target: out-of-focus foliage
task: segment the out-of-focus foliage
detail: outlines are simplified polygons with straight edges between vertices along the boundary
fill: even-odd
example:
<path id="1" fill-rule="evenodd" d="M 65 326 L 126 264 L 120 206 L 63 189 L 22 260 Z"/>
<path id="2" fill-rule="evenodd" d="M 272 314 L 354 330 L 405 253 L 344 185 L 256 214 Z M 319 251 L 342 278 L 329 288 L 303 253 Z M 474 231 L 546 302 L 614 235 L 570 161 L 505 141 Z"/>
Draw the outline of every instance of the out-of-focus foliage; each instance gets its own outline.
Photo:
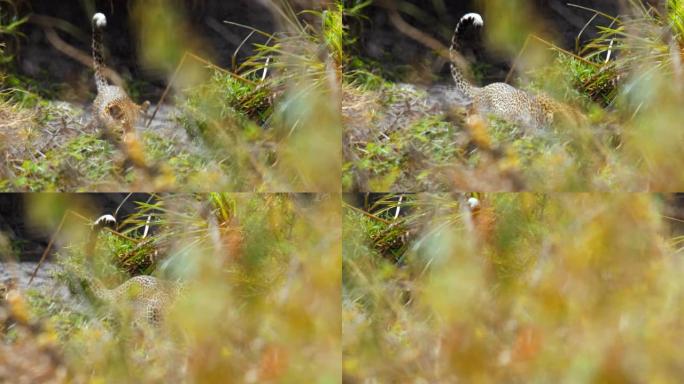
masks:
<path id="1" fill-rule="evenodd" d="M 340 315 L 341 257 L 341 231 L 339 199 L 329 195 L 243 194 L 212 193 L 196 195 L 163 195 L 148 203 L 141 203 L 138 212 L 119 224 L 120 231 L 101 230 L 93 247 L 91 226 L 79 218 L 87 212 L 88 202 L 85 197 L 73 195 L 34 195 L 29 201 L 29 216 L 37 220 L 37 226 L 54 230 L 63 213 L 70 210 L 79 214 L 68 214 L 56 241 L 61 245 L 58 261 L 64 267 L 59 278 L 70 285 L 78 304 L 50 300 L 34 291 L 24 305 L 26 318 L 40 323 L 52 332 L 50 350 L 59 369 L 71 382 L 204 382 L 208 383 L 243 382 L 289 382 L 334 383 L 341 377 Z M 126 311 L 128 301 L 124 295 L 116 303 L 93 300 L 84 282 L 96 279 L 111 289 L 139 272 L 151 274 L 168 283 L 177 282 L 182 287 L 163 314 L 160 327 L 131 323 Z M 41 335 L 27 335 L 21 342 L 39 344 Z M 17 338 L 6 340 L 8 348 L 23 349 Z M 153 226 L 146 232 L 146 224 Z"/>
<path id="2" fill-rule="evenodd" d="M 258 53 L 236 66 L 233 74 L 214 68 L 211 77 L 200 86 L 194 83 L 180 94 L 182 109 L 180 120 L 185 128 L 209 144 L 216 155 L 231 165 L 228 173 L 259 190 L 330 191 L 339 189 L 341 162 L 339 153 L 341 132 L 341 122 L 339 112 L 339 93 L 342 59 L 340 42 L 343 37 L 342 9 L 332 5 L 326 9 L 297 12 L 287 1 L 271 3 L 272 10 L 280 25 L 279 32 L 269 33 L 247 27 L 244 33 L 261 35 L 267 42 L 254 44 Z"/>
<path id="3" fill-rule="evenodd" d="M 408 379 L 429 382 L 646 382 L 678 382 L 683 368 L 676 352 L 682 336 L 678 300 L 683 296 L 681 250 L 669 238 L 668 220 L 663 216 L 663 196 L 643 194 L 480 194 L 480 209 L 472 210 L 448 196 L 419 195 L 407 214 L 391 225 L 411 222 L 414 231 L 401 264 L 380 257 L 370 237 L 369 218 L 347 208 L 344 221 L 343 290 L 343 339 L 345 376 L 353 379 L 383 382 L 404 382 Z"/>
<path id="4" fill-rule="evenodd" d="M 684 17 L 684 3 L 678 0 L 668 1 L 666 6 L 661 10 L 634 0 L 629 0 L 629 17 L 609 19 L 609 26 L 602 28 L 602 35 L 586 48 L 590 56 L 613 54 L 616 59 L 606 64 L 607 69 L 613 70 L 622 87 L 615 103 L 618 114 L 630 118 L 625 122 L 624 131 L 626 152 L 632 160 L 644 165 L 638 171 L 647 175 L 646 179 L 653 190 L 679 190 L 684 184 L 683 174 L 677 170 L 683 166 L 682 157 L 675 155 L 679 143 L 684 142 L 684 134 L 677 123 L 683 118 L 680 106 L 684 101 L 684 53 L 684 31 L 681 27 L 681 21 Z"/>

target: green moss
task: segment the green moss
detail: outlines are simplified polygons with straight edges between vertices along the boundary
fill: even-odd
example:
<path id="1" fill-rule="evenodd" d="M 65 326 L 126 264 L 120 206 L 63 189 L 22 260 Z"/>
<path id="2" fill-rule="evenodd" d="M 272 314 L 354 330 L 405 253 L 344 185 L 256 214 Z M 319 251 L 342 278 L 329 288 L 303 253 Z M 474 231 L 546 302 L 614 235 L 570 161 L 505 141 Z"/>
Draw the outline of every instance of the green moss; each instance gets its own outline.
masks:
<path id="1" fill-rule="evenodd" d="M 345 82 L 362 91 L 391 90 L 392 81 L 389 79 L 398 78 L 397 74 L 391 72 L 388 68 L 378 61 L 360 57 L 350 57 L 344 75 Z"/>
<path id="2" fill-rule="evenodd" d="M 36 318 L 49 319 L 50 326 L 55 331 L 62 342 L 66 341 L 87 324 L 88 318 L 86 315 L 75 310 L 72 305 L 61 300 L 56 300 L 52 297 L 48 297 L 44 294 L 34 289 L 28 289 L 26 296 L 33 314 Z"/>
<path id="3" fill-rule="evenodd" d="M 181 111 L 180 120 L 189 131 L 202 135 L 205 131 L 207 126 L 211 121 L 233 120 L 237 123 L 243 123 L 247 120 L 252 119 L 263 121 L 269 117 L 271 112 L 270 98 L 270 90 L 264 86 L 258 86 L 236 78 L 230 74 L 215 70 L 209 81 L 193 88 L 187 93 L 181 101 Z"/>
<path id="4" fill-rule="evenodd" d="M 82 134 L 68 141 L 64 146 L 50 150 L 42 157 L 32 160 L 24 160 L 17 172 L 17 178 L 13 180 L 5 187 L 9 189 L 51 191 L 71 188 L 75 185 L 85 188 L 89 185 L 105 182 L 110 180 L 114 170 L 112 160 L 114 148 L 106 141 L 92 134 Z M 87 180 L 87 185 L 81 182 Z"/>
<path id="5" fill-rule="evenodd" d="M 185 150 L 179 142 L 153 132 L 144 132 L 143 139 L 149 160 L 153 163 L 160 162 L 166 164 L 173 172 L 177 184 L 182 185 L 187 185 L 192 178 L 204 174 L 212 168 L 211 164 L 216 164 L 216 160 L 211 158 L 210 154 L 199 152 L 193 152 Z"/>
<path id="6" fill-rule="evenodd" d="M 435 115 L 425 117 L 417 120 L 406 129 L 394 131 L 387 136 L 366 144 L 359 153 L 361 154 L 360 160 L 354 165 L 356 169 L 368 172 L 373 190 L 388 190 L 413 166 L 417 153 L 427 162 L 434 164 L 447 164 L 455 159 L 459 148 L 453 144 L 455 129 L 453 124 L 445 120 L 445 116 Z"/>

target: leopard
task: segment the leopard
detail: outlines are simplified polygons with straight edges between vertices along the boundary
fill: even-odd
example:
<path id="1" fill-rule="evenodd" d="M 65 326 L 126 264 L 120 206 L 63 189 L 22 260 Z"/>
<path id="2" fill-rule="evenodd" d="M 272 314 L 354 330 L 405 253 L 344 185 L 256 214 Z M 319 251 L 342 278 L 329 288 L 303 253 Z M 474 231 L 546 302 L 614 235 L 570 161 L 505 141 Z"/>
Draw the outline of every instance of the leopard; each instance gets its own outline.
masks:
<path id="1" fill-rule="evenodd" d="M 183 286 L 177 282 L 165 280 L 149 275 L 140 275 L 132 277 L 114 288 L 108 288 L 98 279 L 89 275 L 83 277 L 84 285 L 95 300 L 106 306 L 123 306 L 129 313 L 133 326 L 145 326 L 160 327 L 167 311 L 171 304 L 180 293 Z"/>
<path id="2" fill-rule="evenodd" d="M 135 275 L 114 288 L 108 288 L 97 278 L 88 272 L 82 273 L 73 270 L 78 277 L 77 281 L 85 294 L 93 303 L 102 305 L 106 307 L 122 309 L 129 315 L 133 326 L 138 328 L 149 326 L 156 328 L 160 327 L 167 311 L 170 306 L 182 293 L 185 285 L 180 282 L 162 279 L 151 275 Z M 93 258 L 100 233 L 106 228 L 116 228 L 117 222 L 113 215 L 105 214 L 93 221 L 84 250 L 88 263 Z M 91 265 L 90 271 L 94 270 Z"/>
<path id="3" fill-rule="evenodd" d="M 480 87 L 474 85 L 466 79 L 465 75 L 458 65 L 459 53 L 461 37 L 466 28 L 475 28 L 480 29 L 484 27 L 483 17 L 477 13 L 467 13 L 458 21 L 453 34 L 449 50 L 451 75 L 456 85 L 457 90 L 465 97 L 469 111 L 481 116 L 492 116 L 517 125 L 529 131 L 546 130 L 561 122 L 570 123 L 579 123 L 584 121 L 583 115 L 573 107 L 558 101 L 543 93 L 535 94 L 522 90 L 502 82 L 496 82 Z"/>
<path id="4" fill-rule="evenodd" d="M 141 116 L 146 113 L 151 103 L 147 101 L 141 105 L 136 104 L 122 87 L 109 84 L 104 74 L 105 65 L 104 56 L 103 31 L 107 24 L 107 19 L 104 14 L 97 12 L 92 19 L 92 50 L 94 70 L 94 75 L 97 91 L 97 95 L 93 103 L 93 112 L 96 122 L 100 127 L 104 127 L 109 132 L 121 136 L 125 142 L 135 139 L 135 124 Z"/>

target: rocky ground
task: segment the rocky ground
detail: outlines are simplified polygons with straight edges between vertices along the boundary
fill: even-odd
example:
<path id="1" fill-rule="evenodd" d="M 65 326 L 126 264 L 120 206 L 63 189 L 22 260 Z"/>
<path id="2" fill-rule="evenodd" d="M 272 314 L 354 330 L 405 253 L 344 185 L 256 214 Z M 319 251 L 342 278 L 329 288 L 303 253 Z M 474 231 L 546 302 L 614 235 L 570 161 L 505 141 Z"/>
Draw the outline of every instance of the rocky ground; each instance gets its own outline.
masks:
<path id="1" fill-rule="evenodd" d="M 93 120 L 90 107 L 80 104 L 61 101 L 55 101 L 38 108 L 45 109 L 47 119 L 27 133 L 20 130 L 3 132 L 6 136 L 7 143 L 11 142 L 15 145 L 6 145 L 8 159 L 19 158 L 33 158 L 44 155 L 48 150 L 62 146 L 72 139 L 80 134 L 97 132 L 96 127 L 91 124 Z M 167 105 L 162 105 L 149 126 L 145 126 L 146 117 L 136 124 L 139 133 L 152 132 L 171 140 L 187 150 L 198 150 L 197 145 L 190 140 L 186 132 L 176 121 L 177 108 Z M 155 108 L 153 104 L 149 110 L 150 115 Z"/>
<path id="2" fill-rule="evenodd" d="M 56 264 L 48 262 L 44 263 L 38 271 L 33 281 L 29 284 L 30 278 L 37 265 L 37 262 L 22 262 L 16 263 L 0 262 L 0 285 L 7 287 L 10 285 L 16 286 L 20 291 L 25 292 L 29 290 L 36 290 L 48 300 L 61 302 L 66 301 L 76 304 L 76 300 L 64 283 L 56 278 L 54 275 L 60 271 L 60 267 Z"/>
<path id="3" fill-rule="evenodd" d="M 130 184 L 121 174 L 112 174 L 111 170 L 121 164 L 124 158 L 115 149 L 115 143 L 105 137 L 102 131 L 94 125 L 90 105 L 60 101 L 49 101 L 34 110 L 35 115 L 26 117 L 27 122 L 16 126 L 0 123 L 0 179 L 6 179 L 9 185 L 0 184 L 0 190 L 76 190 L 86 188 L 93 190 L 121 190 L 121 185 Z M 136 126 L 139 137 L 143 140 L 149 162 L 173 162 L 174 171 L 178 167 L 182 168 L 180 173 L 194 169 L 192 161 L 209 161 L 208 150 L 200 140 L 193 140 L 178 121 L 179 109 L 170 105 L 162 105 L 149 126 L 145 124 L 149 116 L 142 117 Z M 121 176 L 118 181 L 113 181 L 111 176 Z M 154 109 L 154 104 L 149 110 L 150 116 Z"/>
<path id="4" fill-rule="evenodd" d="M 438 146 L 442 148 L 463 146 L 469 138 L 462 128 L 447 124 L 432 124 L 424 130 L 418 125 L 427 119 L 441 119 L 445 114 L 465 108 L 466 100 L 454 87 L 442 85 L 424 87 L 403 83 L 375 92 L 356 92 L 352 90 L 345 93 L 342 110 L 345 126 L 344 148 L 345 160 L 354 167 L 346 172 L 353 181 L 353 185 L 345 185 L 346 189 L 371 190 L 385 190 L 372 178 L 384 173 L 380 170 L 366 169 L 363 162 L 373 163 L 385 160 L 400 159 L 404 166 L 388 185 L 392 191 L 415 190 L 430 190 L 438 188 L 439 178 L 437 174 L 418 182 L 419 173 L 429 168 L 430 156 L 430 149 L 424 146 Z M 374 157 L 372 152 L 376 148 L 381 148 L 380 153 Z"/>

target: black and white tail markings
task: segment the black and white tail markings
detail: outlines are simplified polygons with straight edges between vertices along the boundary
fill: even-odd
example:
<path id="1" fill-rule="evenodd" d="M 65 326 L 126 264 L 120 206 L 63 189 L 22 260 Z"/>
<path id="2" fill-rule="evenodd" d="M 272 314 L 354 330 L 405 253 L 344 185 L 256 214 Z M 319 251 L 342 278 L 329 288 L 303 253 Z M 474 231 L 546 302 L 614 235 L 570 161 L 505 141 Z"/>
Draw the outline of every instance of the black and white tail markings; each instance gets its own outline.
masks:
<path id="1" fill-rule="evenodd" d="M 93 223 L 93 226 L 97 229 L 103 228 L 104 227 L 115 228 L 117 224 L 117 220 L 116 219 L 113 215 L 109 214 L 104 214 L 96 219 Z"/>
<path id="2" fill-rule="evenodd" d="M 459 38 L 463 32 L 467 27 L 473 27 L 480 28 L 484 26 L 484 22 L 482 16 L 476 13 L 469 13 L 460 18 L 456 26 L 453 34 L 449 51 L 451 60 L 450 64 L 451 74 L 459 91 L 465 96 L 471 99 L 473 98 L 473 86 L 465 77 L 463 73 L 457 64 L 458 60 L 458 54 L 460 46 L 459 42 Z"/>
<path id="3" fill-rule="evenodd" d="M 103 30 L 107 24 L 107 20 L 105 15 L 101 13 L 97 13 L 93 15 L 92 24 L 93 29 L 92 46 L 93 62 L 95 73 L 95 79 L 98 92 L 101 92 L 108 84 L 103 72 L 105 67 L 104 59 L 103 36 Z"/>

